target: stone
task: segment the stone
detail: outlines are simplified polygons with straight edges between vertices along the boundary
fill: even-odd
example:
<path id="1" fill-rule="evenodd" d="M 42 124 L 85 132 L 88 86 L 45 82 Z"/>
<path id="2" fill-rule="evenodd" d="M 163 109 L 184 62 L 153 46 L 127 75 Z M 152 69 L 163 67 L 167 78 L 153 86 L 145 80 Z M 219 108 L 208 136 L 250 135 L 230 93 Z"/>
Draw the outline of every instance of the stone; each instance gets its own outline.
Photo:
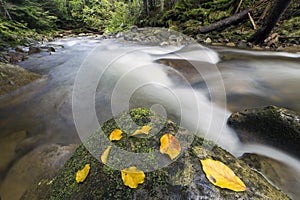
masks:
<path id="1" fill-rule="evenodd" d="M 243 41 L 239 41 L 237 45 L 238 48 L 242 49 L 246 49 L 248 47 L 247 42 Z"/>
<path id="2" fill-rule="evenodd" d="M 227 43 L 226 42 L 226 46 L 231 47 L 235 47 L 236 46 L 235 43 L 231 42 Z"/>
<path id="3" fill-rule="evenodd" d="M 31 54 L 38 53 L 42 52 L 42 49 L 39 47 L 34 46 L 30 46 L 29 48 L 29 52 L 27 53 Z"/>
<path id="4" fill-rule="evenodd" d="M 203 42 L 208 44 L 212 43 L 212 41 L 209 37 L 207 38 L 205 38 L 207 39 Z"/>
<path id="5" fill-rule="evenodd" d="M 275 106 L 267 106 L 267 107 L 248 109 L 238 112 L 233 113 L 228 120 L 228 124 L 235 129 L 238 135 L 242 142 L 247 143 L 257 143 L 269 145 L 291 154 L 299 158 L 300 158 L 300 118 L 299 114 L 293 111 L 283 108 Z"/>
<path id="6" fill-rule="evenodd" d="M 0 190 L 1 197 L 5 200 L 6 199 L 19 199 L 26 193 L 30 193 L 30 187 L 34 185 L 34 183 L 39 184 L 41 181 L 46 180 L 49 182 L 58 172 L 65 162 L 71 155 L 74 152 L 76 145 L 64 146 L 53 144 L 49 145 L 44 145 L 37 148 L 25 155 L 12 166 L 6 175 L 4 181 L 1 183 Z M 35 191 L 30 197 L 24 199 L 41 199 L 35 195 L 40 195 L 44 196 L 44 193 L 37 194 Z M 11 190 L 12 187 L 15 190 Z"/>
<path id="7" fill-rule="evenodd" d="M 289 197 L 272 185 L 257 172 L 253 170 L 243 161 L 236 158 L 213 143 L 196 136 L 195 137 L 186 129 L 178 126 L 173 122 L 162 117 L 146 109 L 139 108 L 121 114 L 103 124 L 102 129 L 105 135 L 99 136 L 100 132 L 96 132 L 88 141 L 85 145 L 80 145 L 74 154 L 66 163 L 56 178 L 51 182 L 49 190 L 44 198 L 57 200 L 62 199 L 159 199 L 230 199 L 289 199 Z M 153 169 L 146 173 L 145 183 L 139 185 L 137 189 L 131 189 L 123 184 L 120 171 L 110 165 L 113 164 L 118 168 L 123 166 L 125 169 L 124 163 L 129 166 L 132 161 L 126 156 L 117 154 L 112 147 L 108 160 L 108 165 L 104 165 L 97 158 L 102 154 L 96 150 L 102 145 L 103 137 L 108 137 L 111 131 L 117 127 L 122 127 L 124 139 L 113 144 L 126 151 L 132 151 L 136 153 L 153 153 L 159 157 L 159 162 L 154 161 L 157 157 L 150 156 L 148 162 L 137 161 L 139 168 Z M 247 187 L 247 190 L 243 192 L 237 192 L 217 187 L 210 183 L 203 172 L 200 160 L 209 158 L 221 161 L 233 170 L 238 177 L 240 177 Z M 178 158 L 171 162 L 168 156 L 159 153 L 159 138 L 166 133 L 170 133 L 178 137 L 183 150 Z M 132 133 L 138 126 L 147 125 L 151 125 L 153 131 L 148 138 L 136 137 L 125 137 L 128 133 Z M 77 170 L 82 168 L 87 162 L 91 167 L 90 173 L 82 184 L 75 183 L 75 174 Z M 155 168 L 159 164 L 163 164 L 164 167 Z M 90 147 L 88 151 L 85 146 Z"/>

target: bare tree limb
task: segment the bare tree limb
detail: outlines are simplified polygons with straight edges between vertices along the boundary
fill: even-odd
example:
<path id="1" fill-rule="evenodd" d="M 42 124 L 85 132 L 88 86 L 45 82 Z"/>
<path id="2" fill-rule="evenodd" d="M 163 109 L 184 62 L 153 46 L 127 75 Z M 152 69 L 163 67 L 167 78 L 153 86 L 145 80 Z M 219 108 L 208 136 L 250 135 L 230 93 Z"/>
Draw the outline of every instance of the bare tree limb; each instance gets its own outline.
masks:
<path id="1" fill-rule="evenodd" d="M 256 30 L 257 27 L 256 26 L 255 22 L 250 13 L 249 11 L 248 16 L 249 18 L 254 30 Z"/>

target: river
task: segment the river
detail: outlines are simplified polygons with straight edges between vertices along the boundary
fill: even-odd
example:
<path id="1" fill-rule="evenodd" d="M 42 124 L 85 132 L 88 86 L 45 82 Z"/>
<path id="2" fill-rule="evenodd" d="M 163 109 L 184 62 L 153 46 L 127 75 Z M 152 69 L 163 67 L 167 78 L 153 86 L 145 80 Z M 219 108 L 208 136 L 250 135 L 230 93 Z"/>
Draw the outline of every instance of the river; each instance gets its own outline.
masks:
<path id="1" fill-rule="evenodd" d="M 11 133 L 24 130 L 28 133 L 27 137 L 38 138 L 31 148 L 44 144 L 58 143 L 65 145 L 78 143 L 96 130 L 100 124 L 116 114 L 134 107 L 145 106 L 167 115 L 182 125 L 192 130 L 208 139 L 213 140 L 228 151 L 238 156 L 245 152 L 261 152 L 258 146 L 249 147 L 240 143 L 236 135 L 226 124 L 226 120 L 231 113 L 242 109 L 268 105 L 275 105 L 285 107 L 300 112 L 300 54 L 250 51 L 219 47 L 213 47 L 207 48 L 197 44 L 186 46 L 169 47 L 149 46 L 118 42 L 114 40 L 103 40 L 92 38 L 83 37 L 61 39 L 48 43 L 56 47 L 56 52 L 50 53 L 46 52 L 32 55 L 28 60 L 18 63 L 24 68 L 44 76 L 42 79 L 21 90 L 7 95 L 0 98 L 0 137 L 2 141 L 12 141 L 7 139 Z M 295 159 L 285 154 L 278 154 L 276 150 L 260 146 L 268 156 L 282 160 L 298 170 L 300 177 L 299 162 Z M 6 169 L 1 171 L 1 182 L 5 179 L 5 175 L 12 166 L 8 165 Z M 6 152 L 7 145 L 1 145 L 0 152 Z M 14 162 L 20 159 L 16 156 Z M 292 184 L 300 186 L 299 182 Z"/>

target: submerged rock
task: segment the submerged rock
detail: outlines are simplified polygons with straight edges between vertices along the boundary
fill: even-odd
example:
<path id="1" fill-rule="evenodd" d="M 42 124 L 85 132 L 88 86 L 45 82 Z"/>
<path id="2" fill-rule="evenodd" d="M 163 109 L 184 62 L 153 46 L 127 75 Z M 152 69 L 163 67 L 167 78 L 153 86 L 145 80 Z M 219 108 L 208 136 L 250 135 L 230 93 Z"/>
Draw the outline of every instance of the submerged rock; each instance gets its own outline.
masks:
<path id="1" fill-rule="evenodd" d="M 268 157 L 255 154 L 253 154 L 247 153 L 243 155 L 241 159 L 248 163 L 250 167 L 255 169 L 262 173 L 265 176 L 275 185 L 279 187 L 286 193 L 295 200 L 300 198 L 300 190 L 299 192 L 300 184 L 300 175 L 298 171 L 285 163 L 273 159 Z"/>
<path id="2" fill-rule="evenodd" d="M 228 124 L 234 128 L 242 142 L 247 143 L 257 143 L 269 145 L 278 148 L 295 156 L 300 158 L 300 118 L 299 114 L 293 111 L 287 109 L 274 106 L 268 106 L 268 107 L 249 109 L 243 111 L 237 112 L 232 114 L 228 120 Z"/>
<path id="3" fill-rule="evenodd" d="M 44 145 L 37 148 L 25 155 L 12 166 L 6 175 L 3 181 L 0 186 L 0 195 L 3 200 L 16 200 L 21 198 L 25 194 L 25 199 L 40 199 L 39 195 L 40 196 L 44 196 L 45 190 L 50 185 L 42 183 L 48 183 L 58 172 L 65 162 L 71 155 L 74 152 L 76 145 L 64 146 L 53 144 L 48 145 Z M 29 188 L 34 186 L 35 182 L 35 186 L 39 186 L 33 191 Z M 15 190 L 11 190 L 12 187 Z"/>
<path id="4" fill-rule="evenodd" d="M 58 176 L 54 179 L 46 196 L 45 199 L 145 199 L 289 199 L 289 197 L 274 187 L 261 175 L 255 171 L 251 170 L 245 162 L 236 158 L 229 153 L 212 143 L 204 140 L 198 136 L 193 137 L 189 131 L 181 127 L 178 127 L 174 122 L 165 119 L 146 109 L 135 109 L 131 111 L 123 113 L 116 117 L 104 123 L 101 129 L 104 133 L 103 139 L 109 136 L 112 130 L 119 128 L 123 130 L 123 138 L 119 141 L 115 142 L 108 156 L 107 165 L 103 164 L 98 160 L 102 153 L 93 150 L 101 147 L 102 140 L 98 140 L 100 131 L 91 137 L 85 145 L 79 146 L 72 157 L 68 160 Z M 120 171 L 112 167 L 112 165 L 123 164 L 126 168 L 133 164 L 124 156 L 120 156 L 113 150 L 115 146 L 126 151 L 138 153 L 149 153 L 160 157 L 159 162 L 155 162 L 156 157 L 150 157 L 147 163 L 141 163 L 139 168 L 143 167 L 152 169 L 153 166 L 157 166 L 162 163 L 167 163 L 167 164 L 154 170 L 146 172 L 145 182 L 139 185 L 137 189 L 131 189 L 123 184 Z M 203 172 L 200 160 L 208 158 L 221 161 L 233 170 L 236 175 L 244 182 L 247 187 L 246 191 L 242 192 L 235 192 L 230 190 L 217 187 L 210 183 Z M 167 155 L 154 154 L 159 151 L 159 138 L 166 133 L 170 133 L 176 136 L 179 140 L 182 150 L 180 155 L 172 163 Z M 76 183 L 75 178 L 76 172 L 84 167 L 86 164 L 90 164 L 91 168 L 89 174 L 83 183 Z M 138 127 L 145 125 L 153 127 L 148 135 L 136 137 L 129 137 Z M 86 149 L 87 145 L 92 154 Z"/>

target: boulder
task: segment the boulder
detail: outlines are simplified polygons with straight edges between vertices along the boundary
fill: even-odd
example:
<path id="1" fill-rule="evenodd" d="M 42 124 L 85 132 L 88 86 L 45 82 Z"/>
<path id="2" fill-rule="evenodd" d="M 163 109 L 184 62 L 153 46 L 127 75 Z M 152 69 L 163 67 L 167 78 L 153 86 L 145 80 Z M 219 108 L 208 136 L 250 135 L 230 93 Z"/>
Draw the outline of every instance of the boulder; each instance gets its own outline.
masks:
<path id="1" fill-rule="evenodd" d="M 235 129 L 238 135 L 242 142 L 247 143 L 256 143 L 268 145 L 278 148 L 295 156 L 300 159 L 300 118 L 299 114 L 293 111 L 287 109 L 274 106 L 268 106 L 261 108 L 246 109 L 242 111 L 234 113 L 230 116 L 228 120 L 228 124 Z"/>
<path id="2" fill-rule="evenodd" d="M 53 144 L 49 145 L 44 145 L 37 148 L 25 155 L 15 163 L 9 170 L 0 186 L 0 195 L 3 200 L 15 200 L 20 199 L 23 195 L 26 197 L 22 199 L 40 199 L 39 195 L 40 196 L 44 196 L 45 188 L 48 188 L 50 179 L 53 179 L 65 162 L 71 155 L 74 152 L 76 145 L 64 146 Z M 36 186 L 40 186 L 33 191 L 31 188 Z M 10 189 L 14 187 L 14 190 Z"/>
<path id="3" fill-rule="evenodd" d="M 191 134 L 187 129 L 180 127 L 173 122 L 162 117 L 149 110 L 140 108 L 123 113 L 104 123 L 101 129 L 104 134 L 101 134 L 100 129 L 94 134 L 82 145 L 77 148 L 74 154 L 66 163 L 58 175 L 51 183 L 45 199 L 130 199 L 244 199 L 290 199 L 287 195 L 283 193 L 272 185 L 260 174 L 253 170 L 243 161 L 230 154 L 213 143 Z M 202 169 L 201 161 L 208 158 L 217 160 L 222 162 L 233 170 L 235 174 L 244 182 L 247 187 L 246 191 L 241 192 L 237 192 L 227 189 L 223 189 L 210 183 Z M 151 155 L 146 163 L 137 161 L 138 169 L 145 168 L 145 182 L 138 185 L 137 189 L 132 189 L 124 185 L 121 176 L 120 167 L 130 167 L 134 161 L 126 156 L 116 154 L 121 149 L 127 152 L 142 153 L 147 153 Z M 181 147 L 181 153 L 175 160 L 171 161 L 168 156 L 159 152 L 160 137 L 166 133 L 174 134 L 179 140 Z M 103 142 L 116 127 L 123 131 L 123 138 L 118 141 L 114 141 L 113 147 L 109 153 L 106 166 L 98 158 L 102 155 L 103 151 L 97 153 L 97 149 L 106 148 Z M 84 167 L 86 164 L 90 164 L 90 171 L 84 182 L 78 184 L 75 180 L 76 172 Z M 151 126 L 152 128 L 149 134 L 134 137 L 129 135 L 143 125 Z"/>

